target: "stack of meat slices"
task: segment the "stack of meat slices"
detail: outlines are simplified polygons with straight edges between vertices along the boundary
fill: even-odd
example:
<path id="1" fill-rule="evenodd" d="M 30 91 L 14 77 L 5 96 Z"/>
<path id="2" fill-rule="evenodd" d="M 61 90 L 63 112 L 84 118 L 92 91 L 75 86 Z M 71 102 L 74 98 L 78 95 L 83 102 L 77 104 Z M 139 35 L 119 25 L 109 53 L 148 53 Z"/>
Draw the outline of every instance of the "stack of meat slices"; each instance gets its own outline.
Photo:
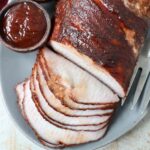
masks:
<path id="1" fill-rule="evenodd" d="M 47 48 L 43 48 L 39 53 L 30 78 L 17 86 L 16 90 L 18 95 L 18 103 L 21 111 L 24 117 L 35 132 L 39 140 L 45 145 L 56 148 L 79 144 L 97 140 L 103 137 L 108 127 L 110 120 L 115 109 L 119 101 L 118 96 L 112 92 L 109 88 L 87 72 L 82 69 L 68 60 L 52 51 Z"/>

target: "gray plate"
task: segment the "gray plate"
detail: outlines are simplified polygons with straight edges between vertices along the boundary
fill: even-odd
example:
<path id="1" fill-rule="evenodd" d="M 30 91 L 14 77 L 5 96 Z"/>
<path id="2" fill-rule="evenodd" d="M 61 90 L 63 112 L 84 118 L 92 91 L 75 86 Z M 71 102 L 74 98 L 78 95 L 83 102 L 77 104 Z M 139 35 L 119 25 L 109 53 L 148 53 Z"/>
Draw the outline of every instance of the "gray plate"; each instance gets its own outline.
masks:
<path id="1" fill-rule="evenodd" d="M 14 52 L 1 45 L 0 46 L 0 99 L 2 99 L 9 113 L 13 119 L 15 123 L 21 130 L 30 140 L 41 147 L 43 147 L 37 140 L 32 131 L 29 127 L 25 122 L 18 109 L 16 101 L 17 99 L 15 92 L 15 88 L 16 84 L 22 81 L 30 75 L 32 67 L 35 61 L 37 51 L 28 53 L 20 53 Z M 65 148 L 68 150 L 89 150 L 96 149 L 105 145 L 117 139 L 126 133 L 138 124 L 141 120 L 147 113 L 146 111 L 144 114 L 140 114 L 138 110 L 138 106 L 134 109 L 131 112 L 130 107 L 133 96 L 132 91 L 131 91 L 128 97 L 124 106 L 119 108 L 116 112 L 113 118 L 113 121 L 105 137 L 101 140 L 87 144 L 69 148 Z M 53 4 L 51 2 L 50 4 L 43 6 L 46 8 L 53 8 Z"/>

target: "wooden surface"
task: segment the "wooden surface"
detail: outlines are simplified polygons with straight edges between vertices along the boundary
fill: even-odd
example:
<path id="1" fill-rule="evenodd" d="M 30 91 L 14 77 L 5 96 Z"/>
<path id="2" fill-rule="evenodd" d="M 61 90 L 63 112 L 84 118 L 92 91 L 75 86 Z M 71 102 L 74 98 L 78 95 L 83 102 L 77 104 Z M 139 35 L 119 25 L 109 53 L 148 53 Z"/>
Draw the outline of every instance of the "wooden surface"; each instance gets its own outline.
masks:
<path id="1" fill-rule="evenodd" d="M 7 113 L 5 109 L 1 100 L 0 101 L 0 144 L 0 150 L 45 150 L 37 146 L 26 138 L 15 126 L 10 117 Z M 150 150 L 150 114 L 148 114 L 137 127 L 130 132 L 125 135 L 116 141 L 109 145 L 103 148 L 97 149 L 100 150 Z"/>

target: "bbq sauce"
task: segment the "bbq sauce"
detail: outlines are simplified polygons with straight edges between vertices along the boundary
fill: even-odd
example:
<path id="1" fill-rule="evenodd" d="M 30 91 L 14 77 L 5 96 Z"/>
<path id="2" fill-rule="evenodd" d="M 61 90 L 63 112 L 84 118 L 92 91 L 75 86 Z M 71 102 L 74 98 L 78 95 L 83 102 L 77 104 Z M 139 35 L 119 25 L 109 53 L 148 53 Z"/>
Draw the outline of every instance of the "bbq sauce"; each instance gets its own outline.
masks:
<path id="1" fill-rule="evenodd" d="M 6 42 L 14 47 L 19 48 L 26 48 L 31 47 L 38 43 L 43 37 L 45 33 L 47 28 L 47 24 L 46 19 L 42 10 L 32 3 L 28 2 L 22 2 L 11 7 L 6 13 L 2 21 L 2 26 L 3 38 Z"/>
<path id="2" fill-rule="evenodd" d="M 7 4 L 8 0 L 1 0 L 0 5 L 0 10 Z"/>

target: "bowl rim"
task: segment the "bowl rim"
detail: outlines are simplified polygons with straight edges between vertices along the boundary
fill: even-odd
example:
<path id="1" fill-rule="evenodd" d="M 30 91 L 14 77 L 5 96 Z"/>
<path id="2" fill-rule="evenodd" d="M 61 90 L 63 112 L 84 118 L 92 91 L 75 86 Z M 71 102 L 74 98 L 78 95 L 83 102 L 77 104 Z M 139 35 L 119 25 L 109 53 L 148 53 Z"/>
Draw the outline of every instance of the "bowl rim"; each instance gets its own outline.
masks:
<path id="1" fill-rule="evenodd" d="M 11 2 L 4 7 L 0 12 L 0 22 L 2 22 L 2 20 L 7 11 L 12 7 L 21 3 L 25 3 L 25 2 L 34 4 L 35 6 L 41 10 L 42 10 L 43 13 L 45 17 L 47 26 L 46 25 L 46 30 L 43 36 L 40 41 L 35 44 L 35 45 L 25 48 L 18 48 L 9 44 L 4 40 L 2 36 L 2 32 L 0 32 L 0 41 L 8 48 L 15 51 L 21 52 L 25 52 L 32 51 L 41 47 L 47 42 L 50 32 L 51 28 L 51 20 L 49 15 L 45 9 L 39 4 L 36 2 L 29 0 L 21 0 L 19 1 L 15 1 Z M 1 28 L 1 23 L 0 26 Z"/>

